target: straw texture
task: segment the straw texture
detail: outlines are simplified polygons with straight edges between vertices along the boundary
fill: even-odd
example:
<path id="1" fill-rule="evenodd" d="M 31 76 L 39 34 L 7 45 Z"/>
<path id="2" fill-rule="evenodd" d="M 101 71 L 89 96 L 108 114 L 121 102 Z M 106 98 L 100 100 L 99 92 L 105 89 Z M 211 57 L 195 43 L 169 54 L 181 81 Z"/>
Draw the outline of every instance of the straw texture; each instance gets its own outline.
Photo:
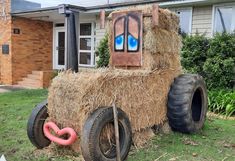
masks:
<path id="1" fill-rule="evenodd" d="M 50 88 L 49 87 L 48 110 L 51 120 L 53 120 L 62 127 L 71 127 L 75 129 L 79 135 L 88 116 L 96 109 L 104 106 L 107 107 L 111 106 L 113 101 L 115 101 L 117 107 L 121 108 L 129 117 L 134 135 L 134 140 L 144 141 L 141 131 L 146 131 L 142 134 L 148 133 L 152 137 L 152 133 L 145 130 L 151 128 L 152 126 L 161 124 L 166 121 L 166 113 L 167 95 L 174 78 L 181 74 L 181 69 L 179 52 L 181 45 L 181 40 L 177 33 L 179 20 L 176 15 L 167 10 L 159 9 L 159 25 L 155 28 L 151 27 L 152 21 L 151 13 L 152 9 L 150 5 L 146 6 L 137 6 L 133 8 L 129 8 L 126 10 L 142 10 L 144 16 L 143 23 L 143 64 L 141 68 L 115 69 L 112 65 L 107 69 L 88 70 L 77 74 L 67 71 L 61 73 L 54 79 Z M 79 140 L 71 147 L 76 151 L 80 150 Z M 109 32 L 109 39 L 112 40 L 112 33 L 111 26 L 110 24 Z M 112 24 L 112 20 L 108 23 Z"/>

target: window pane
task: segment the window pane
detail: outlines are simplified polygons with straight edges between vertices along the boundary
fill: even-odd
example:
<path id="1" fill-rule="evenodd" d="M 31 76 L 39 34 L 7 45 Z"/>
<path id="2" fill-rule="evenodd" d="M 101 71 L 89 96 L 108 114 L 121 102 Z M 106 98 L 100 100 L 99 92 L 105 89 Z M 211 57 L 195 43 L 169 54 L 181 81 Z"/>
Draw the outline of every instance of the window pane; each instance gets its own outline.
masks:
<path id="1" fill-rule="evenodd" d="M 91 23 L 83 23 L 85 24 L 80 24 L 80 35 L 82 35 L 85 36 L 83 35 L 90 36 L 91 35 L 91 31 L 92 27 L 91 29 Z"/>
<path id="2" fill-rule="evenodd" d="M 178 16 L 179 14 L 180 22 L 180 33 L 190 33 L 191 25 L 190 27 L 191 22 L 190 24 L 191 18 L 191 10 L 179 10 L 181 11 L 177 11 Z"/>
<path id="3" fill-rule="evenodd" d="M 232 7 L 219 7 L 221 8 L 216 8 L 216 18 L 215 22 L 216 20 L 215 27 L 215 32 L 229 32 L 231 31 L 232 19 Z"/>
<path id="4" fill-rule="evenodd" d="M 91 65 L 91 53 L 88 53 L 80 52 L 80 64 Z"/>
<path id="5" fill-rule="evenodd" d="M 58 65 L 65 65 L 65 32 L 59 32 L 58 35 Z"/>
<path id="6" fill-rule="evenodd" d="M 91 38 L 81 38 L 80 41 L 80 50 L 91 50 Z"/>

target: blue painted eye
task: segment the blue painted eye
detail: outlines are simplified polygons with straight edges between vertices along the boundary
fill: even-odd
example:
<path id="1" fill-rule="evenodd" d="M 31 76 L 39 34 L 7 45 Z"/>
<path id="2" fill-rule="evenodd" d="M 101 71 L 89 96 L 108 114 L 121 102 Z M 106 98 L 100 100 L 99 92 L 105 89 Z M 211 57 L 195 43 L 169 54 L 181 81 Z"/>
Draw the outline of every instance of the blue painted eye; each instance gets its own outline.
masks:
<path id="1" fill-rule="evenodd" d="M 116 37 L 115 38 L 115 50 L 124 50 L 124 34 L 123 34 L 121 35 L 120 35 Z"/>
<path id="2" fill-rule="evenodd" d="M 130 33 L 128 36 L 128 51 L 137 51 L 138 47 L 138 43 L 139 45 L 138 40 L 139 39 L 134 38 Z"/>

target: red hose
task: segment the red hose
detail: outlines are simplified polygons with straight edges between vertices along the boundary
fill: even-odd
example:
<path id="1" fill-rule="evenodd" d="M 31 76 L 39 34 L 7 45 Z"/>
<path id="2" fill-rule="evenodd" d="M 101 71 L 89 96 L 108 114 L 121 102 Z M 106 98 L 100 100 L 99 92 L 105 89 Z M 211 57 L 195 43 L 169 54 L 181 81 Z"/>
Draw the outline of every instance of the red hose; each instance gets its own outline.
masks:
<path id="1" fill-rule="evenodd" d="M 58 144 L 66 146 L 69 145 L 73 144 L 77 138 L 77 135 L 75 131 L 71 128 L 67 127 L 68 128 L 59 129 L 57 125 L 55 123 L 51 122 L 48 122 L 44 124 L 43 128 L 44 134 L 47 138 L 53 142 L 58 143 Z M 67 134 L 69 135 L 69 138 L 67 139 L 58 138 L 63 135 Z M 51 129 L 56 133 L 59 137 L 58 137 L 51 134 L 50 129 Z"/>

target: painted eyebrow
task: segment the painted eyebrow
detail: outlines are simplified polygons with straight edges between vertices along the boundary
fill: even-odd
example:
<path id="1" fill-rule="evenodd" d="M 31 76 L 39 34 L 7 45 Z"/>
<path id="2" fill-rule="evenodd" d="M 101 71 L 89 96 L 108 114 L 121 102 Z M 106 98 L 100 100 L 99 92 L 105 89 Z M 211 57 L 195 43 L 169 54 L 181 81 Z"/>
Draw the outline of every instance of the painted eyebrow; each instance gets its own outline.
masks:
<path id="1" fill-rule="evenodd" d="M 126 33 L 125 35 L 126 31 L 126 26 L 125 28 L 126 24 L 127 19 L 126 21 L 127 17 L 125 16 L 121 16 L 117 18 L 114 23 L 114 39 L 113 37 L 114 45 L 114 50 L 116 50 L 115 47 L 116 46 L 115 42 L 115 38 L 121 35 L 125 36 L 124 37 L 123 48 L 123 50 L 118 50 L 121 51 L 125 51 L 125 45 L 126 39 L 125 41 L 126 37 Z M 116 25 L 118 21 L 122 20 L 123 19 L 124 19 L 123 32 L 122 34 L 116 35 Z"/>
<path id="2" fill-rule="evenodd" d="M 140 22 L 141 24 L 139 17 L 134 14 L 130 13 L 127 15 L 127 22 L 128 20 L 127 25 L 127 32 L 130 33 L 129 30 L 129 17 L 130 17 L 137 21 L 138 27 L 138 39 L 140 35 Z"/>
<path id="3" fill-rule="evenodd" d="M 126 16 L 123 16 L 119 17 L 115 20 L 114 25 L 114 35 L 116 35 L 116 26 L 117 22 L 121 20 L 122 19 L 124 19 L 124 24 L 123 29 L 124 27 L 124 34 L 125 32 L 126 18 Z"/>
<path id="4" fill-rule="evenodd" d="M 139 43 L 140 37 L 140 24 L 141 22 L 138 16 L 134 15 L 136 14 L 129 13 L 127 16 L 127 28 L 126 26 L 127 30 L 127 38 L 128 36 L 128 35 L 132 35 L 134 37 L 129 31 L 129 17 L 130 17 L 137 21 L 138 27 L 138 36 L 137 40 L 138 40 L 137 50 L 133 51 L 129 50 L 128 47 L 129 49 L 128 41 L 126 41 L 127 45 L 127 48 L 128 52 L 135 52 L 139 50 L 140 42 Z"/>

